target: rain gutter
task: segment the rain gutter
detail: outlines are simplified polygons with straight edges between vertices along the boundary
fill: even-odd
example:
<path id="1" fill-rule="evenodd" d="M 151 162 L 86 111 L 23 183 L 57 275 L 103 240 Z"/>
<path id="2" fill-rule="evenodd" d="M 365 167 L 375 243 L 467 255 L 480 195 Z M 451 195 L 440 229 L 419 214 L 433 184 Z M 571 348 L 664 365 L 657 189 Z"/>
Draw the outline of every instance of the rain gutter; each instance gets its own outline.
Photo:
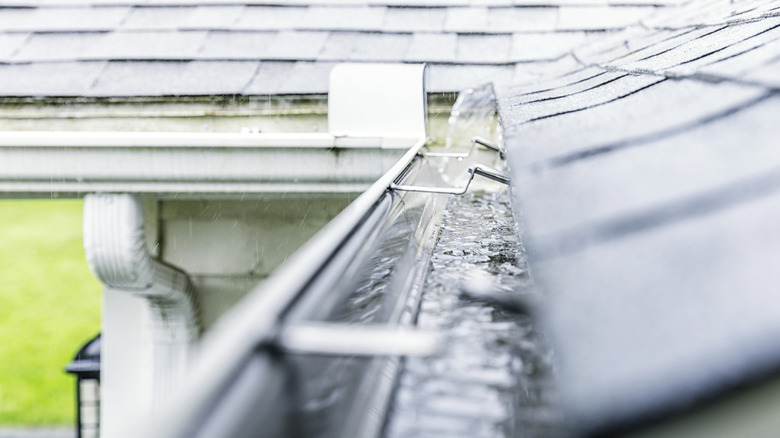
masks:
<path id="1" fill-rule="evenodd" d="M 154 437 L 170 437 L 227 436 L 272 436 L 281 432 L 272 428 L 272 423 L 284 420 L 272 408 L 246 413 L 272 390 L 274 377 L 278 376 L 274 357 L 279 348 L 284 348 L 278 340 L 296 338 L 285 331 L 283 320 L 308 290 L 333 277 L 341 275 L 347 262 L 358 252 L 359 246 L 401 195 L 389 189 L 392 184 L 401 182 L 420 161 L 419 153 L 426 143 L 426 139 L 419 139 L 396 164 L 303 247 L 267 281 L 251 292 L 243 302 L 222 318 L 219 323 L 201 342 L 201 354 L 195 364 L 189 379 L 194 384 L 185 386 L 167 409 L 146 433 Z M 252 427 L 243 427 L 242 422 L 252 421 L 266 424 L 260 431 Z M 248 420 L 242 413 L 256 417 Z M 261 418 L 266 412 L 270 418 Z M 285 388 L 275 388 L 283 393 Z M 263 387 L 266 391 L 254 391 Z"/>

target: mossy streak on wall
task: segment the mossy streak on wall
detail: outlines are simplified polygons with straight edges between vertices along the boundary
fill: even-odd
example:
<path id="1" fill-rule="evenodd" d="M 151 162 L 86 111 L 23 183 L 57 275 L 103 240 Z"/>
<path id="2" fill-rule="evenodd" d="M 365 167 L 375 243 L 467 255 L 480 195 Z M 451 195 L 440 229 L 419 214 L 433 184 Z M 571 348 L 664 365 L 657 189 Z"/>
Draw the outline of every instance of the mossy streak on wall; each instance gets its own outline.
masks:
<path id="1" fill-rule="evenodd" d="M 327 96 L 217 96 L 163 98 L 66 98 L 26 99 L 10 98 L 0 99 L 0 130 L 49 131 L 161 131 L 184 132 L 237 132 L 248 129 L 263 132 L 327 132 Z M 443 139 L 446 135 L 447 120 L 455 95 L 451 93 L 429 94 L 428 101 L 429 123 L 428 129 L 431 136 Z"/>

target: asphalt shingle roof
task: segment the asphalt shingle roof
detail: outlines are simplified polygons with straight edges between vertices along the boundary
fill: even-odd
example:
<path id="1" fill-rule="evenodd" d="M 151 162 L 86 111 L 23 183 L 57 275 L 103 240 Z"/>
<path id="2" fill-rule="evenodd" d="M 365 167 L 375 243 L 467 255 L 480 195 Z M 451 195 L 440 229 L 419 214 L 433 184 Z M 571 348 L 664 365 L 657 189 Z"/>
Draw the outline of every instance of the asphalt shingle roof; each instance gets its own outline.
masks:
<path id="1" fill-rule="evenodd" d="M 499 104 L 513 180 L 514 206 L 522 220 L 534 278 L 549 297 L 541 318 L 554 340 L 561 366 L 560 387 L 567 414 L 579 435 L 607 434 L 694 406 L 743 385 L 780 372 L 780 298 L 777 293 L 780 257 L 780 153 L 777 148 L 780 132 L 780 1 L 693 1 L 601 38 L 590 38 L 571 52 L 574 63 L 539 73 L 538 79 L 499 90 Z"/>
<path id="2" fill-rule="evenodd" d="M 624 27 L 654 13 L 661 6 L 674 0 L 630 0 L 613 7 L 600 0 L 434 0 L 334 1 L 166 0 L 151 2 L 143 0 L 9 0 L 0 7 L 0 72 L 26 71 L 31 76 L 2 86 L 3 96 L 96 96 L 197 95 L 211 89 L 225 94 L 326 93 L 329 68 L 310 65 L 317 62 L 329 67 L 339 62 L 430 62 L 429 90 L 449 92 L 479 85 L 488 75 L 470 76 L 464 72 L 501 72 L 499 78 L 507 80 L 528 75 L 522 64 L 554 60 L 564 55 L 583 41 L 586 31 L 598 34 Z M 93 80 L 69 76 L 103 63 Z M 291 78 L 270 78 L 264 75 L 272 70 L 311 76 Z M 211 80 L 210 70 L 223 73 L 222 84 L 197 83 L 197 78 Z M 69 66 L 53 74 L 56 79 L 41 78 L 54 64 Z M 158 84 L 145 84 L 142 78 L 121 75 L 149 74 Z M 256 63 L 255 75 L 246 79 L 246 63 Z M 176 82 L 179 76 L 188 78 L 189 89 Z M 225 67 L 231 63 L 241 67 L 234 70 Z"/>

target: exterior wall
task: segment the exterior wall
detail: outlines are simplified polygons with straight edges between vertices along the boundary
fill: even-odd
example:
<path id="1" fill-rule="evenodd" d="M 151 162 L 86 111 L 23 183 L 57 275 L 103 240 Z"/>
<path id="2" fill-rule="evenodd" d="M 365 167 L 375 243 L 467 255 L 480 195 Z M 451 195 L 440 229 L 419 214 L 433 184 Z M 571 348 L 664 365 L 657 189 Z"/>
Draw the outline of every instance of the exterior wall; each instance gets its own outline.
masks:
<path id="1" fill-rule="evenodd" d="M 204 327 L 207 331 L 220 315 L 226 311 L 250 290 L 265 278 L 354 199 L 356 195 L 303 196 L 277 196 L 263 199 L 191 201 L 165 201 L 160 203 L 160 239 L 158 243 L 162 260 L 186 271 L 194 282 L 201 307 Z"/>

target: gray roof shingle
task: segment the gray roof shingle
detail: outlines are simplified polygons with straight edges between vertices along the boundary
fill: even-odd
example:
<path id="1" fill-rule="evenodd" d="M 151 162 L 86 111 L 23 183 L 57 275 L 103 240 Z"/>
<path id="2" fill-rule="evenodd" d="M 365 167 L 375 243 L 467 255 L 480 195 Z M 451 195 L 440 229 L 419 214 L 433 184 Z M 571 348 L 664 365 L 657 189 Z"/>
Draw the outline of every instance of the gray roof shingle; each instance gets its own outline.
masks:
<path id="1" fill-rule="evenodd" d="M 518 32 L 549 32 L 555 29 L 558 16 L 558 12 L 557 8 L 516 8 L 488 8 L 487 25 L 486 29 L 492 32 L 505 32 L 509 33 Z"/>
<path id="2" fill-rule="evenodd" d="M 243 9 L 232 28 L 239 30 L 287 30 L 296 28 L 297 23 L 299 23 L 307 12 L 307 8 L 303 7 L 256 6 L 248 6 Z"/>
<path id="3" fill-rule="evenodd" d="M 194 57 L 205 40 L 207 33 L 202 31 L 170 32 L 144 31 L 140 32 L 132 32 L 110 33 L 97 45 L 88 50 L 85 55 L 92 59 L 131 60 L 172 59 L 179 59 L 188 60 Z"/>
<path id="4" fill-rule="evenodd" d="M 108 95 L 117 96 L 142 95 L 147 96 L 210 95 L 233 94 L 235 90 L 244 90 L 257 72 L 259 63 L 255 61 L 143 61 L 134 62 L 120 61 L 108 63 L 95 82 L 84 95 L 91 96 L 103 96 Z"/>
<path id="5" fill-rule="evenodd" d="M 502 64 L 509 63 L 510 50 L 512 39 L 510 35 L 480 35 L 462 34 L 458 36 L 456 51 L 457 60 L 465 63 L 469 61 L 480 63 L 485 63 Z"/>
<path id="6" fill-rule="evenodd" d="M 268 63 L 268 70 L 260 69 L 261 76 L 281 66 L 277 61 L 289 61 L 296 65 L 291 74 L 321 75 L 284 80 L 287 85 L 269 87 L 298 94 L 320 88 L 319 84 L 327 81 L 329 66 L 339 62 L 428 62 L 432 67 L 430 77 L 441 91 L 458 91 L 483 80 L 481 75 L 470 78 L 465 72 L 497 71 L 502 79 L 535 77 L 547 68 L 541 64 L 530 66 L 520 64 L 558 60 L 587 40 L 585 33 L 572 30 L 582 28 L 602 32 L 616 25 L 602 17 L 584 26 L 573 25 L 575 21 L 592 9 L 602 11 L 607 7 L 599 1 L 549 0 L 512 1 L 508 0 L 326 0 L 315 2 L 308 0 L 163 0 L 152 3 L 144 0 L 10 0 L 6 8 L 0 7 L 0 64 L 0 69 L 21 63 L 43 64 L 106 61 L 127 63 L 112 65 L 86 94 L 93 96 L 102 95 L 141 96 L 155 88 L 140 84 L 144 81 L 121 80 L 122 87 L 105 85 L 109 73 L 135 69 L 155 80 L 167 72 L 174 75 L 180 67 L 143 64 L 149 61 L 180 61 L 205 68 L 207 63 L 241 62 Z M 215 89 L 237 94 L 266 90 L 273 81 L 264 80 L 232 89 L 204 84 L 193 85 L 192 92 Z M 620 24 L 655 11 L 654 7 L 620 6 L 609 9 L 624 11 L 618 13 Z M 556 33 L 562 22 L 573 32 Z M 64 87 L 55 94 L 71 94 L 72 87 Z M 623 3 L 646 5 L 644 0 Z M 294 90 L 291 84 L 301 84 L 301 90 Z M 320 63 L 325 67 L 314 67 L 309 63 Z"/>
<path id="7" fill-rule="evenodd" d="M 58 62 L 54 63 L 37 63 L 13 64 L 5 65 L 0 68 L 0 95 L 11 96 L 31 96 L 35 97 L 48 96 L 67 96 L 74 97 L 86 95 L 94 82 L 103 69 L 106 62 Z"/>
<path id="8" fill-rule="evenodd" d="M 263 62 L 257 74 L 247 88 L 246 93 L 260 95 L 291 94 L 326 94 L 328 89 L 328 76 L 330 71 L 335 65 L 334 63 L 316 62 Z"/>
<path id="9" fill-rule="evenodd" d="M 722 2 L 699 0 L 672 9 L 600 40 L 588 37 L 574 52 L 575 65 L 534 82 L 498 90 L 502 124 L 513 179 L 514 207 L 522 219 L 533 276 L 549 298 L 540 315 L 554 341 L 560 361 L 560 388 L 567 413 L 577 435 L 596 436 L 639 427 L 656 418 L 677 414 L 762 377 L 780 375 L 780 348 L 775 341 L 780 334 L 780 314 L 775 287 L 780 240 L 775 224 L 780 220 L 780 154 L 775 146 L 780 134 L 776 119 L 780 109 L 780 13 L 778 1 Z"/>
<path id="10" fill-rule="evenodd" d="M 193 13 L 189 15 L 187 21 L 182 25 L 182 29 L 205 30 L 212 30 L 229 29 L 238 21 L 245 11 L 244 6 L 198 6 Z"/>
<path id="11" fill-rule="evenodd" d="M 95 33 L 81 33 L 74 33 L 59 34 L 51 33 L 40 33 L 31 35 L 25 45 L 17 50 L 13 57 L 7 59 L 19 62 L 52 61 L 68 61 L 84 59 L 85 52 L 96 46 L 99 46 L 108 34 L 103 32 Z"/>
<path id="12" fill-rule="evenodd" d="M 438 34 L 443 32 L 447 9 L 443 8 L 397 7 L 399 8 L 388 8 L 385 14 L 382 30 L 389 32 L 425 32 Z"/>
<path id="13" fill-rule="evenodd" d="M 451 63 L 455 62 L 457 58 L 456 51 L 458 40 L 458 35 L 449 33 L 415 33 L 406 55 L 403 61 L 416 62 L 444 62 Z"/>
<path id="14" fill-rule="evenodd" d="M 3 8 L 0 12 L 0 28 L 4 32 L 72 32 L 97 31 L 111 31 L 117 29 L 130 10 L 128 7 L 74 7 L 59 8 L 54 7 L 50 8 L 35 8 L 31 9 L 21 8 Z"/>
<path id="15" fill-rule="evenodd" d="M 12 34 L 0 34 L 0 61 L 8 61 L 16 51 L 30 38 L 30 34 L 24 33 L 14 33 Z"/>
<path id="16" fill-rule="evenodd" d="M 448 9 L 445 24 L 445 31 L 457 33 L 484 32 L 488 29 L 488 9 L 485 7 L 454 7 Z"/>
<path id="17" fill-rule="evenodd" d="M 572 47 L 578 46 L 585 41 L 585 33 L 581 32 L 568 32 L 564 33 L 516 33 L 512 35 L 512 48 L 510 56 L 510 60 L 514 62 L 525 62 L 554 59 L 565 55 L 570 52 Z"/>
<path id="18" fill-rule="evenodd" d="M 122 29 L 147 30 L 174 30 L 184 28 L 187 24 L 189 20 L 195 13 L 197 8 L 193 6 L 187 7 L 159 7 L 151 6 L 149 7 L 134 7 L 124 19 L 121 25 Z"/>
<path id="19" fill-rule="evenodd" d="M 340 31 L 357 30 L 374 31 L 381 28 L 384 21 L 385 7 L 355 6 L 338 6 L 334 7 L 320 6 L 309 6 L 299 22 L 295 27 L 302 30 L 342 30 Z"/>
<path id="20" fill-rule="evenodd" d="M 326 61 L 354 61 L 373 62 L 390 61 L 403 59 L 411 43 L 412 36 L 407 34 L 384 34 L 380 35 L 362 34 L 355 34 L 347 32 L 331 32 L 322 50 L 319 55 L 319 59 Z"/>

